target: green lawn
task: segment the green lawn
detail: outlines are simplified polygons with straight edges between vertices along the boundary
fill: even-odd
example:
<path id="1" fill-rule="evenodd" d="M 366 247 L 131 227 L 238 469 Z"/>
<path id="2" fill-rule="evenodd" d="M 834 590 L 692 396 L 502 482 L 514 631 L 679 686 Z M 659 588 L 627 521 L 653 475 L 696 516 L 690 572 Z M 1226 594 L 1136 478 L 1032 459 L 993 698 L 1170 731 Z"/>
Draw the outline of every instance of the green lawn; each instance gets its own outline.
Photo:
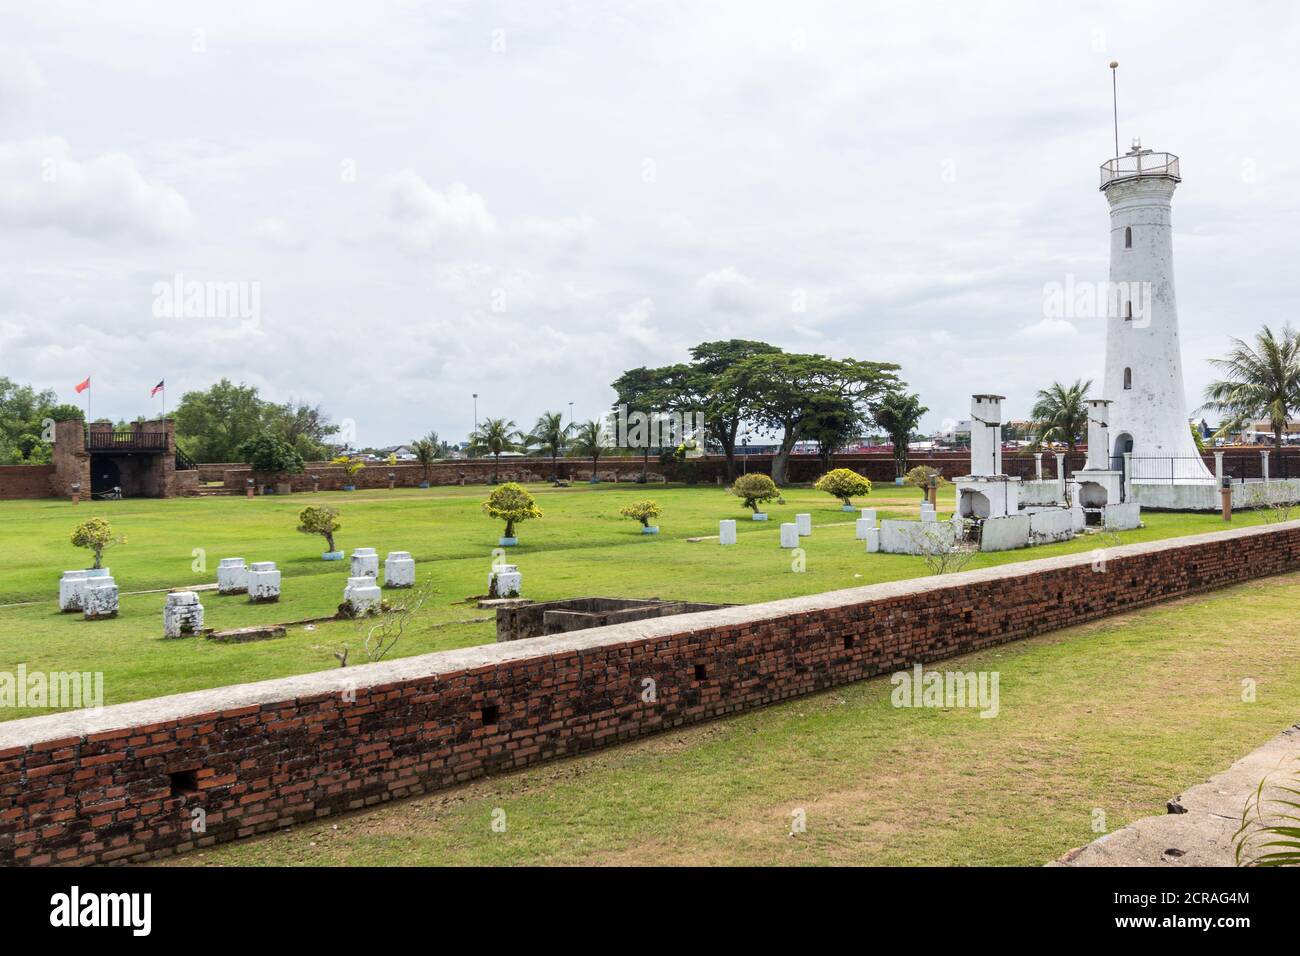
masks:
<path id="1" fill-rule="evenodd" d="M 946 661 L 935 669 L 1000 673 L 999 716 L 982 720 L 973 709 L 897 709 L 890 705 L 891 683 L 884 678 L 467 786 L 306 825 L 268 837 L 172 858 L 167 865 L 708 864 L 1039 865 L 1095 838 L 1094 810 L 1101 810 L 1110 831 L 1142 816 L 1162 813 L 1169 797 L 1217 772 L 1296 721 L 1300 706 L 1300 626 L 1295 622 L 1300 573 L 1251 583 Z M 793 811 L 806 813 L 806 832 L 790 836 Z M 1242 680 L 1256 681 L 1257 701 L 1242 702 Z M 491 828 L 497 810 L 504 811 L 505 833 Z"/>
<path id="2" fill-rule="evenodd" d="M 493 641 L 495 627 L 468 597 L 483 594 L 500 526 L 479 511 L 487 490 L 481 486 L 273 497 L 140 500 L 73 505 L 63 501 L 0 501 L 0 669 L 103 671 L 107 704 L 333 667 L 340 643 L 357 645 L 355 626 L 345 621 L 292 629 L 285 639 L 242 645 L 220 645 L 199 638 L 167 642 L 161 638 L 162 593 L 127 593 L 214 581 L 220 557 L 277 561 L 285 576 L 279 605 L 250 606 L 243 597 L 203 593 L 208 626 L 227 627 L 307 619 L 333 613 L 341 599 L 347 564 L 321 562 L 322 540 L 296 533 L 296 515 L 307 503 L 324 502 L 339 507 L 344 524 L 338 546 L 412 551 L 421 578 L 430 577 L 437 592 L 430 608 L 394 652 L 402 656 Z M 766 523 L 748 522 L 738 500 L 718 487 L 603 485 L 560 489 L 533 487 L 545 517 L 520 526 L 521 544 L 510 552 L 523 571 L 525 596 L 544 599 L 589 595 L 678 598 L 721 603 L 749 603 L 927 574 L 920 558 L 866 553 L 854 536 L 853 519 L 836 501 L 812 489 L 788 489 Z M 61 570 L 88 566 L 88 554 L 70 545 L 68 538 L 76 522 L 104 515 L 127 540 L 105 558 L 124 594 L 118 619 L 93 623 L 57 611 L 57 586 Z M 1149 515 L 1144 529 L 1123 534 L 1124 541 L 1148 540 L 1223 528 L 1216 515 Z M 798 511 L 811 511 L 816 531 L 805 542 L 807 571 L 793 574 L 790 554 L 778 547 L 778 524 Z M 916 515 L 920 497 L 917 491 L 883 487 L 859 503 L 876 505 L 882 517 Z M 649 495 L 663 505 L 660 536 L 642 536 L 637 522 L 618 516 L 620 506 Z M 977 557 L 974 567 L 1095 548 L 1098 540 L 1086 537 L 1058 545 Z M 694 536 L 716 535 L 722 517 L 738 517 L 739 545 L 723 549 L 714 540 L 688 541 Z M 194 570 L 196 548 L 206 553 L 206 571 Z M 39 712 L 9 708 L 0 720 Z M 1239 513 L 1237 525 L 1263 519 Z M 951 507 L 951 489 L 940 505 Z"/>

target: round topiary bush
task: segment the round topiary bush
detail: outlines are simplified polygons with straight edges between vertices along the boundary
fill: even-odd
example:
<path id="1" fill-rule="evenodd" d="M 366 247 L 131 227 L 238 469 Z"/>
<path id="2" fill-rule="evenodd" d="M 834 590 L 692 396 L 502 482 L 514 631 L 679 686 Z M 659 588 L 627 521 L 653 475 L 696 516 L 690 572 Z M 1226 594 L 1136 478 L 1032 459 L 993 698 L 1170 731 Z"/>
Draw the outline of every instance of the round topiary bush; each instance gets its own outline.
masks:
<path id="1" fill-rule="evenodd" d="M 847 468 L 839 468 L 826 473 L 815 483 L 814 487 L 841 500 L 846 509 L 852 509 L 852 497 L 868 495 L 873 487 L 870 480 Z"/>
<path id="2" fill-rule="evenodd" d="M 503 520 L 507 523 L 501 540 L 515 539 L 515 523 L 541 517 L 542 513 L 531 494 L 518 483 L 508 482 L 495 488 L 482 506 L 483 511 L 491 517 Z"/>
<path id="3" fill-rule="evenodd" d="M 751 473 L 743 475 L 735 480 L 731 489 L 733 494 L 743 499 L 744 506 L 750 508 L 757 514 L 761 503 L 779 498 L 779 490 L 769 475 L 758 473 Z"/>
<path id="4" fill-rule="evenodd" d="M 653 500 L 646 499 L 634 502 L 620 510 L 621 515 L 639 520 L 644 529 L 651 527 L 650 522 L 661 515 L 661 507 Z"/>
<path id="5" fill-rule="evenodd" d="M 937 485 L 942 485 L 945 480 L 940 470 L 924 465 L 919 465 L 909 470 L 905 475 L 904 484 L 920 489 L 924 492 L 929 486 L 931 477 L 936 479 Z"/>

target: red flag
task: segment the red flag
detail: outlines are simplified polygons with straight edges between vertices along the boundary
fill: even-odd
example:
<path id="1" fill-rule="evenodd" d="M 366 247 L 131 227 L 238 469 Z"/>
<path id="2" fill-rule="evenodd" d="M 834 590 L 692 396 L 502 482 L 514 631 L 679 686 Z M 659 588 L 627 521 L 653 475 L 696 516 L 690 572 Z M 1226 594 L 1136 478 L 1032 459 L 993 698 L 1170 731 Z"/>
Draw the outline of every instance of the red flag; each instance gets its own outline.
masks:
<path id="1" fill-rule="evenodd" d="M 90 387 L 90 377 L 88 377 L 83 381 L 75 386 L 75 392 L 79 394 L 81 393 Z"/>
<path id="2" fill-rule="evenodd" d="M 155 396 L 164 389 L 164 381 L 160 381 L 151 391 L 151 397 Z"/>

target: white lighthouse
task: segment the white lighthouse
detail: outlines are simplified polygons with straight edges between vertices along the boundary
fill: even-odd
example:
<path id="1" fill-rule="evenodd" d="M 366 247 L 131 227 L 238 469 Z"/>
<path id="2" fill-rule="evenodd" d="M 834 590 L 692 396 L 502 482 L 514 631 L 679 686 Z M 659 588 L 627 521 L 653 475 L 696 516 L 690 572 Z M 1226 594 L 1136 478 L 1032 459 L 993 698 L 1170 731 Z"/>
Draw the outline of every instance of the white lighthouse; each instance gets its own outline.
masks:
<path id="1" fill-rule="evenodd" d="M 1171 198 L 1181 179 L 1178 156 L 1143 149 L 1137 143 L 1126 155 L 1111 159 L 1101 166 L 1101 188 L 1110 206 L 1110 299 L 1106 343 L 1104 398 L 1110 400 L 1109 427 L 1113 468 L 1123 468 L 1123 453 L 1131 451 L 1133 483 L 1200 484 L 1213 482 L 1190 433 L 1181 360 L 1173 267 L 1171 224 Z"/>

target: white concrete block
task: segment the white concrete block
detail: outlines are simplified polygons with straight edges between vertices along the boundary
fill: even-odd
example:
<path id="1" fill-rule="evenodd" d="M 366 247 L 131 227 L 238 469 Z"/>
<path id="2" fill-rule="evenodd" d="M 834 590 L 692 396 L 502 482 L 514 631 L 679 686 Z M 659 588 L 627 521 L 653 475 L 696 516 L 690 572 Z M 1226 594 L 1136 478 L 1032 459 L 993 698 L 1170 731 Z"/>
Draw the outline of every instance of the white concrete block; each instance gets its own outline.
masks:
<path id="1" fill-rule="evenodd" d="M 248 568 L 248 595 L 251 603 L 274 603 L 279 601 L 281 589 L 281 573 L 276 567 L 275 562 L 255 562 Z"/>
<path id="2" fill-rule="evenodd" d="M 349 577 L 343 593 L 344 602 L 351 605 L 352 613 L 357 616 L 361 616 L 382 601 L 382 593 L 380 588 L 376 583 L 376 578 L 366 575 Z"/>
<path id="3" fill-rule="evenodd" d="M 197 593 L 190 591 L 168 593 L 163 613 L 164 638 L 178 638 L 194 636 L 202 630 L 204 622 L 204 610 Z"/>
<path id="4" fill-rule="evenodd" d="M 735 545 L 737 541 L 736 521 L 733 519 L 725 519 L 719 521 L 720 539 L 720 545 Z"/>
<path id="5" fill-rule="evenodd" d="M 1124 502 L 1122 503 L 1108 504 L 1103 511 L 1103 525 L 1107 530 L 1116 531 L 1137 529 L 1141 525 L 1140 506 L 1137 502 Z"/>
<path id="6" fill-rule="evenodd" d="M 1045 508 L 1044 510 L 1029 512 L 1031 542 L 1035 545 L 1058 541 L 1068 540 L 1074 537 L 1073 520 L 1069 510 L 1064 508 Z"/>
<path id="7" fill-rule="evenodd" d="M 100 575 L 89 579 L 84 592 L 84 616 L 86 620 L 95 620 L 116 617 L 119 609 L 119 590 L 111 576 Z"/>
<path id="8" fill-rule="evenodd" d="M 72 570 L 63 572 L 59 587 L 59 598 L 60 612 L 75 612 L 84 610 L 84 593 L 87 581 L 87 572 L 83 570 Z"/>
<path id="9" fill-rule="evenodd" d="M 795 523 L 797 530 L 798 536 L 809 536 L 812 532 L 812 522 L 810 513 L 799 513 L 795 515 Z"/>
<path id="10" fill-rule="evenodd" d="M 933 523 L 937 522 L 937 512 L 929 503 L 921 505 L 920 516 L 921 523 Z"/>
<path id="11" fill-rule="evenodd" d="M 794 548 L 799 546 L 799 536 L 797 523 L 782 523 L 780 526 L 780 546 L 783 548 Z"/>
<path id="12" fill-rule="evenodd" d="M 351 555 L 351 577 L 367 576 L 378 578 L 378 558 L 376 550 L 370 547 L 355 548 Z"/>
<path id="13" fill-rule="evenodd" d="M 387 554 L 384 567 L 384 586 L 390 588 L 409 588 L 415 586 L 415 563 L 409 552 L 401 551 L 394 551 Z"/>
<path id="14" fill-rule="evenodd" d="M 867 530 L 866 539 L 866 551 L 869 553 L 876 553 L 880 551 L 880 529 L 873 527 Z"/>
<path id="15" fill-rule="evenodd" d="M 217 574 L 218 592 L 223 595 L 232 594 L 246 593 L 248 588 L 248 570 L 243 557 L 238 558 L 226 558 L 220 559 Z"/>
<path id="16" fill-rule="evenodd" d="M 863 508 L 860 510 L 861 516 L 861 520 L 865 520 L 869 522 L 868 527 L 877 527 L 877 512 L 875 508 Z"/>
<path id="17" fill-rule="evenodd" d="M 522 576 L 516 565 L 509 564 L 495 565 L 489 573 L 488 586 L 489 596 L 495 598 L 510 598 L 519 597 L 522 592 Z"/>
<path id="18" fill-rule="evenodd" d="M 1030 519 L 1028 515 L 1018 514 L 986 519 L 981 525 L 980 550 L 986 552 L 1010 550 L 1028 546 L 1030 535 Z"/>
<path id="19" fill-rule="evenodd" d="M 858 518 L 855 522 L 855 537 L 859 540 L 864 540 L 868 537 L 868 532 L 874 528 L 874 523 L 865 518 Z"/>

